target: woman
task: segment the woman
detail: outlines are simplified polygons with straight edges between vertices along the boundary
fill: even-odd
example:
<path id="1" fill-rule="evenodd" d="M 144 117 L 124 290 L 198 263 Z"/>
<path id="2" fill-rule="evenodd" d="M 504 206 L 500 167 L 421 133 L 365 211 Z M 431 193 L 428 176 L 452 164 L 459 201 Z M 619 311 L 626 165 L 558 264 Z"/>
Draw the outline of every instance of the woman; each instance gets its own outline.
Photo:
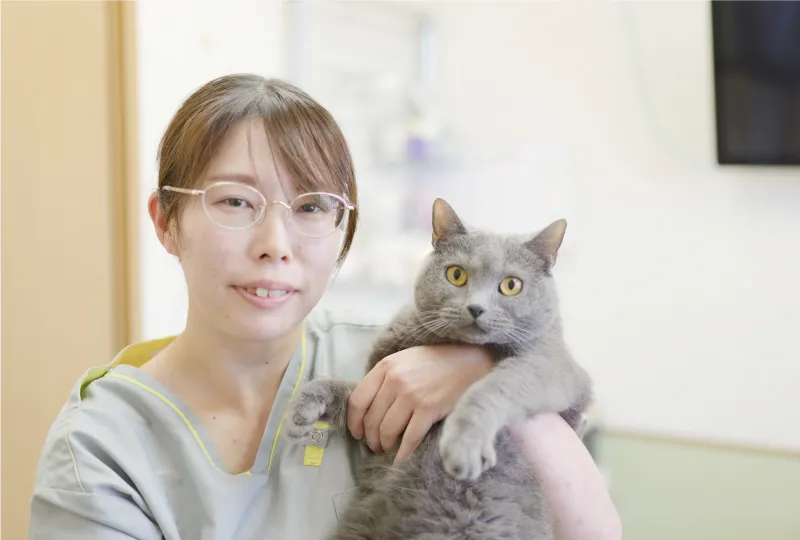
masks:
<path id="1" fill-rule="evenodd" d="M 321 452 L 288 445 L 280 436 L 282 413 L 299 384 L 319 375 L 358 379 L 378 327 L 324 313 L 312 312 L 351 245 L 356 228 L 357 198 L 353 166 L 343 135 L 328 112 L 300 90 L 288 84 L 251 75 L 234 75 L 213 80 L 189 97 L 169 124 L 159 149 L 159 188 L 149 199 L 148 210 L 160 242 L 182 265 L 190 297 L 186 328 L 178 337 L 135 344 L 123 350 L 110 365 L 92 370 L 78 383 L 48 435 L 38 470 L 32 505 L 30 539 L 322 539 L 331 533 L 351 488 L 358 445 L 348 438 L 331 435 Z M 433 423 L 450 413 L 462 392 L 491 369 L 490 356 L 478 347 L 416 347 L 388 357 L 364 378 L 352 396 L 348 422 L 352 434 L 378 452 L 400 444 L 400 460 L 409 455 Z M 539 415 L 514 431 L 541 477 L 561 539 L 620 538 L 620 523 L 597 471 L 579 439 L 557 415 Z"/>

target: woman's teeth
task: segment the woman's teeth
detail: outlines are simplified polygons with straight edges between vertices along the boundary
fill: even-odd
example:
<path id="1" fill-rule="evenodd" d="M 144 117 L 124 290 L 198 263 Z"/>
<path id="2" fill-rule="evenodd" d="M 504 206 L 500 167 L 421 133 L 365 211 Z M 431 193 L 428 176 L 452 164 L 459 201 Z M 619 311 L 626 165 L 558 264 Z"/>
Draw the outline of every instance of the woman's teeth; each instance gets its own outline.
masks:
<path id="1" fill-rule="evenodd" d="M 288 293 L 284 290 L 273 290 L 262 288 L 246 288 L 247 292 L 254 295 L 261 297 L 279 297 Z"/>

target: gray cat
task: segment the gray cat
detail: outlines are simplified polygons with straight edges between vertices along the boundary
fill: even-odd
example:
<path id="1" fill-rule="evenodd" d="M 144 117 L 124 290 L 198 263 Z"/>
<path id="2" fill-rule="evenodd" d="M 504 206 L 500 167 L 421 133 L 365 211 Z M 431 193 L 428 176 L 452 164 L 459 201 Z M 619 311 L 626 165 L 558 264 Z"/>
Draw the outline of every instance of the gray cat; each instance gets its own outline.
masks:
<path id="1" fill-rule="evenodd" d="M 417 279 L 413 302 L 399 313 L 377 340 L 368 361 L 368 370 L 386 356 L 413 346 L 449 343 L 480 344 L 492 352 L 496 362 L 492 372 L 470 387 L 447 418 L 435 425 L 409 459 L 393 466 L 394 452 L 367 456 L 359 467 L 356 491 L 333 538 L 337 540 L 510 539 L 553 539 L 552 523 L 533 471 L 509 436 L 508 426 L 543 410 L 559 413 L 575 428 L 591 399 L 591 382 L 587 373 L 573 360 L 564 343 L 552 270 L 567 225 L 563 219 L 555 222 L 531 238 L 525 239 L 467 230 L 447 202 L 437 198 L 433 206 L 433 251 Z M 286 416 L 286 435 L 297 444 L 308 439 L 315 421 L 327 420 L 333 429 L 345 433 L 347 401 L 354 383 L 322 379 L 307 383 L 294 399 Z"/>

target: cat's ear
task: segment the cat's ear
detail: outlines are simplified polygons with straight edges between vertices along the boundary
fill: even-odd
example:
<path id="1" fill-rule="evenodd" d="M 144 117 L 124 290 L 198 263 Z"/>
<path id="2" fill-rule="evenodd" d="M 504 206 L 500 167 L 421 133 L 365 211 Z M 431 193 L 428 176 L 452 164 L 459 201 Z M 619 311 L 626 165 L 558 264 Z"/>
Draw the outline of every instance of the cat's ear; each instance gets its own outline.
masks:
<path id="1" fill-rule="evenodd" d="M 437 198 L 433 203 L 432 222 L 432 243 L 434 246 L 439 242 L 454 234 L 467 234 L 466 229 L 450 205 L 441 198 Z"/>
<path id="2" fill-rule="evenodd" d="M 546 271 L 554 266 L 557 258 L 558 251 L 562 243 L 566 229 L 567 223 L 565 219 L 559 219 L 548 226 L 537 234 L 532 240 L 528 241 L 525 245 L 531 249 L 538 255 L 543 258 L 546 264 Z"/>

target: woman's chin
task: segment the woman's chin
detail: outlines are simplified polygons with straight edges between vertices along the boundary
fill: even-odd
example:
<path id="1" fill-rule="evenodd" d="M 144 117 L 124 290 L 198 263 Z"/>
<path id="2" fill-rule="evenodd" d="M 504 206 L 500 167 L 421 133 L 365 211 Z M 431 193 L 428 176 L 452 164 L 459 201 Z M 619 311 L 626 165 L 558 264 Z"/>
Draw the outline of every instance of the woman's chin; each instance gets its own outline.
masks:
<path id="1" fill-rule="evenodd" d="M 267 342 L 281 339 L 290 335 L 297 325 L 287 320 L 281 321 L 259 321 L 259 325 L 254 321 L 246 321 L 231 330 L 235 338 L 245 341 L 260 341 Z"/>
<path id="2" fill-rule="evenodd" d="M 238 339 L 249 341 L 271 341 L 283 338 L 291 334 L 302 322 L 305 316 L 296 309 L 281 309 L 266 311 L 255 315 L 251 313 L 240 316 L 235 319 L 231 318 L 227 322 L 230 332 Z"/>

